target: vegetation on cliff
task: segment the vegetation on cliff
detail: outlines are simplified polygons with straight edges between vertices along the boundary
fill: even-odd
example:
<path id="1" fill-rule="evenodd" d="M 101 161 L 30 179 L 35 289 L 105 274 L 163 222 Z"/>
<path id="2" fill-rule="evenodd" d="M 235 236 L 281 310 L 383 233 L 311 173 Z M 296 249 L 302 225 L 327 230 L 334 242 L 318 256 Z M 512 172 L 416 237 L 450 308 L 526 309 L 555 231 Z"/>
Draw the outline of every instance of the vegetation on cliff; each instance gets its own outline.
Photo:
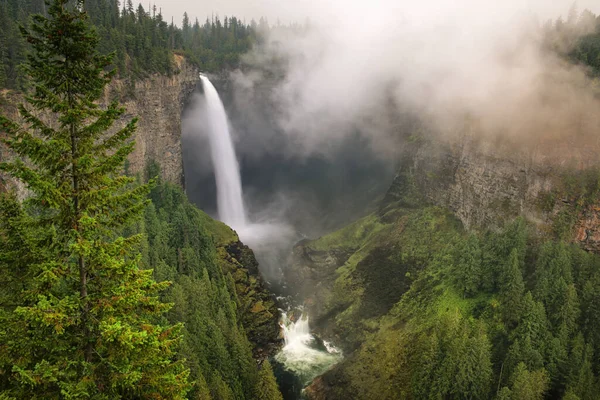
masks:
<path id="1" fill-rule="evenodd" d="M 335 336 L 350 355 L 342 363 L 315 381 L 308 391 L 312 398 L 398 399 L 405 398 L 541 399 L 546 398 L 594 399 L 599 390 L 600 342 L 596 329 L 600 315 L 597 305 L 600 288 L 600 256 L 586 252 L 558 237 L 539 232 L 520 218 L 499 231 L 466 232 L 458 220 L 444 209 L 417 204 L 408 200 L 418 194 L 405 191 L 407 199 L 383 207 L 380 213 L 371 215 L 341 231 L 302 245 L 306 251 L 348 252 L 345 262 L 330 270 L 331 283 L 323 296 L 312 303 L 325 302 L 325 307 L 317 311 L 324 333 Z M 296 259 L 296 269 L 311 262 Z M 378 227 L 365 232 L 364 227 Z"/>
<path id="2" fill-rule="evenodd" d="M 140 246 L 143 267 L 153 270 L 155 279 L 159 281 L 168 280 L 173 284 L 161 294 L 163 301 L 174 305 L 165 318 L 171 323 L 183 323 L 183 339 L 178 358 L 184 361 L 190 369 L 194 386 L 189 398 L 205 398 L 207 392 L 217 399 L 237 398 L 254 399 L 257 393 L 266 391 L 273 377 L 269 366 L 264 372 L 262 366 L 258 367 L 252 353 L 260 359 L 268 356 L 275 349 L 279 339 L 278 312 L 271 294 L 265 289 L 259 276 L 253 254 L 226 225 L 212 219 L 189 202 L 180 187 L 167 183 L 159 183 L 150 194 L 152 202 L 147 206 L 143 222 L 129 229 L 143 234 L 145 239 Z M 160 175 L 155 165 L 147 169 L 150 176 Z M 268 398 L 277 398 L 277 389 Z"/>
<path id="3" fill-rule="evenodd" d="M 18 157 L 0 165 L 2 171 L 25 184 L 30 194 L 22 204 L 11 193 L 1 194 L 0 206 L 0 398 L 82 398 L 231 399 L 281 399 L 269 363 L 258 364 L 253 355 L 269 354 L 266 347 L 278 341 L 277 312 L 270 295 L 262 286 L 251 251 L 242 245 L 231 230 L 190 205 L 180 188 L 152 181 L 139 185 L 134 178 L 123 175 L 125 160 L 132 150 L 136 119 L 116 127 L 125 110 L 115 102 L 102 109 L 96 102 L 114 73 L 105 71 L 112 58 L 97 53 L 98 37 L 90 26 L 82 1 L 55 0 L 48 10 L 49 18 L 38 16 L 25 34 L 33 49 L 26 67 L 33 89 L 20 109 L 23 125 L 0 116 L 0 128 L 6 135 L 2 142 Z M 54 114 L 55 126 L 37 115 Z M 147 169 L 150 176 L 157 176 L 156 166 Z"/>
<path id="4" fill-rule="evenodd" d="M 103 54 L 115 53 L 115 64 L 119 77 L 134 79 L 142 78 L 154 72 L 169 75 L 177 72 L 173 56 L 174 52 L 185 56 L 188 60 L 205 71 L 217 72 L 224 69 L 238 67 L 241 54 L 245 54 L 258 39 L 260 32 L 265 32 L 270 28 L 266 21 L 245 23 L 235 17 L 225 17 L 221 20 L 218 16 L 200 23 L 197 18 L 193 20 L 185 13 L 181 24 L 165 21 L 160 11 L 154 6 L 151 10 L 147 10 L 140 4 L 136 5 L 130 0 L 123 1 L 113 0 L 86 0 L 82 7 L 87 11 L 99 37 L 99 51 Z M 26 87 L 25 75 L 20 74 L 19 67 L 25 60 L 29 44 L 20 37 L 19 24 L 25 25 L 32 14 L 47 15 L 48 10 L 44 0 L 8 0 L 0 2 L 0 87 L 15 89 L 22 89 Z"/>

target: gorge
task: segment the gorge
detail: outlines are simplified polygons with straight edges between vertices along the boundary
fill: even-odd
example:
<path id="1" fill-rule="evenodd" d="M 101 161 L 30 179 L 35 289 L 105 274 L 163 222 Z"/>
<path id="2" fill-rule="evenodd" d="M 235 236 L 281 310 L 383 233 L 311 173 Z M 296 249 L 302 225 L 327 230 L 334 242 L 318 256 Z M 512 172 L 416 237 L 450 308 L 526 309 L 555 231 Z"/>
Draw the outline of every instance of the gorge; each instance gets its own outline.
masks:
<path id="1" fill-rule="evenodd" d="M 317 7 L 297 1 L 293 6 L 313 17 L 304 24 L 256 22 L 214 15 L 203 24 L 185 14 L 181 26 L 166 23 L 161 12 L 111 0 L 53 0 L 49 11 L 41 0 L 0 2 L 0 328 L 0 398 L 116 398 L 282 400 L 395 399 L 596 400 L 600 391 L 600 211 L 600 16 L 573 6 L 565 19 L 555 16 L 554 4 L 509 2 L 500 7 L 471 1 L 405 4 L 384 0 L 365 9 L 355 3 L 333 0 Z M 29 39 L 19 43 L 16 22 L 41 24 Z M 528 17 L 531 9 L 558 19 L 543 23 Z M 17 73 L 23 61 L 32 75 Z M 71 68 L 71 56 L 86 68 Z M 106 65 L 113 56 L 114 77 Z"/>
<path id="2" fill-rule="evenodd" d="M 195 137 L 204 133 L 207 137 L 211 152 L 217 190 L 218 217 L 238 232 L 242 240 L 253 248 L 262 264 L 263 274 L 265 266 L 273 269 L 273 263 L 286 263 L 284 258 L 269 259 L 269 247 L 278 246 L 277 241 L 286 236 L 294 237 L 292 228 L 276 221 L 258 223 L 252 222 L 252 217 L 247 215 L 242 194 L 242 183 L 234 146 L 230 132 L 230 125 L 222 102 L 217 91 L 207 76 L 201 75 L 202 95 L 200 99 L 195 99 L 196 104 L 190 114 L 189 120 L 190 127 L 183 127 L 187 134 Z M 311 335 L 307 315 L 302 312 L 296 312 L 296 320 L 287 316 L 294 313 L 294 309 L 283 310 L 280 324 L 285 344 L 283 348 L 274 358 L 274 362 L 280 364 L 284 374 L 292 374 L 291 381 L 301 383 L 295 387 L 285 388 L 285 383 L 281 383 L 283 392 L 294 398 L 298 397 L 302 389 L 341 358 L 340 352 L 332 346 L 318 346 L 317 339 Z M 282 242 L 284 246 L 292 246 L 292 240 Z M 292 305 L 303 299 L 292 299 Z M 281 285 L 286 281 L 277 281 L 273 283 Z M 278 290 L 276 286 L 271 285 L 271 290 Z M 280 269 L 287 268 L 284 264 Z"/>

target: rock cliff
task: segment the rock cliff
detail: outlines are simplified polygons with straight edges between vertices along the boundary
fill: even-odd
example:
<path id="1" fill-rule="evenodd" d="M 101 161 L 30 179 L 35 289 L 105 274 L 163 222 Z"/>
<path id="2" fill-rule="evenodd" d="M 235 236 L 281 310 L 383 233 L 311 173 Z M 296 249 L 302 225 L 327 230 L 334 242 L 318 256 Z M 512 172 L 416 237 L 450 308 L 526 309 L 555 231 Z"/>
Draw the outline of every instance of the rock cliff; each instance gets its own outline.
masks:
<path id="1" fill-rule="evenodd" d="M 181 145 L 181 117 L 185 102 L 196 86 L 199 79 L 198 70 L 185 61 L 184 57 L 176 56 L 175 61 L 178 67 L 178 72 L 171 77 L 155 74 L 146 79 L 135 82 L 135 87 L 128 87 L 127 83 L 119 80 L 115 81 L 107 90 L 104 101 L 108 102 L 111 96 L 119 95 L 127 112 L 124 118 L 129 119 L 134 116 L 139 117 L 138 129 L 135 136 L 136 146 L 134 151 L 129 158 L 131 172 L 136 173 L 143 171 L 147 162 L 153 160 L 160 164 L 163 180 L 183 185 L 183 165 Z"/>
<path id="2" fill-rule="evenodd" d="M 557 146 L 550 150 L 540 147 L 535 149 L 515 146 L 485 146 L 468 137 L 464 137 L 458 141 L 441 143 L 424 142 L 413 146 L 402 161 L 398 172 L 382 204 L 382 211 L 389 205 L 402 200 L 406 202 L 406 193 L 411 188 L 416 189 L 429 203 L 450 209 L 461 221 L 467 229 L 499 229 L 509 220 L 521 215 L 534 224 L 542 231 L 552 229 L 558 215 L 569 214 L 571 220 L 566 235 L 588 250 L 600 250 L 600 216 L 597 197 L 598 185 L 597 169 L 600 164 L 600 149 L 599 145 L 584 148 Z"/>
<path id="3" fill-rule="evenodd" d="M 148 161 L 157 161 L 161 166 L 162 178 L 166 181 L 178 184 L 183 184 L 183 165 L 181 145 L 181 114 L 188 97 L 194 90 L 199 79 L 198 70 L 190 64 L 182 56 L 174 56 L 178 69 L 172 77 L 155 74 L 145 79 L 132 82 L 115 79 L 106 89 L 105 94 L 101 102 L 105 105 L 113 99 L 119 99 L 126 109 L 126 113 L 123 117 L 123 121 L 127 121 L 136 116 L 139 118 L 138 127 L 135 136 L 136 146 L 134 151 L 129 158 L 129 173 L 142 173 Z M 0 94 L 0 111 L 14 119 L 18 118 L 17 105 L 23 101 L 22 95 L 6 91 Z M 0 160 L 10 156 L 0 148 Z M 16 186 L 20 195 L 24 196 L 24 188 Z"/>

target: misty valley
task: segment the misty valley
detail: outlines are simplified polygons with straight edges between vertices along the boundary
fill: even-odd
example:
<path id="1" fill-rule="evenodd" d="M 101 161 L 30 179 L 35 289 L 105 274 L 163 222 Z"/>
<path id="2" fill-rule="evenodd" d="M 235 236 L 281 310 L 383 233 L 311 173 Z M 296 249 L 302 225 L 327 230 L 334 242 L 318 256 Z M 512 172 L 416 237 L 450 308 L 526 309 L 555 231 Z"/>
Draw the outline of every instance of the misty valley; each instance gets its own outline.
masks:
<path id="1" fill-rule="evenodd" d="M 600 400 L 600 6 L 594 1 L 523 1 L 428 0 L 412 4 L 383 0 L 369 4 L 336 0 L 317 5 L 309 1 L 187 1 L 138 4 L 131 0 L 0 0 L 0 399 L 235 399 L 280 400 L 394 399 Z"/>

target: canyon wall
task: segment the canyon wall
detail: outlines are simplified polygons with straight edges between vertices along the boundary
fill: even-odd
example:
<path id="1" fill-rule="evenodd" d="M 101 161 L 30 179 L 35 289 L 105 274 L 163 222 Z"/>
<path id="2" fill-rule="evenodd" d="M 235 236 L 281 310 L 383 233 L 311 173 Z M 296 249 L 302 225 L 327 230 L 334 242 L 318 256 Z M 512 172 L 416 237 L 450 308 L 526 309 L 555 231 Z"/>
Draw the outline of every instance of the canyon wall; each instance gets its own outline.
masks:
<path id="1" fill-rule="evenodd" d="M 600 158 L 600 146 L 591 147 L 557 146 L 550 150 L 546 148 L 527 149 L 523 147 L 482 144 L 466 136 L 452 142 L 425 142 L 415 145 L 407 152 L 382 204 L 381 211 L 392 203 L 405 199 L 407 191 L 414 188 L 430 203 L 450 209 L 461 221 L 467 229 L 498 229 L 506 222 L 520 216 L 535 224 L 541 231 L 554 229 L 553 225 L 561 214 L 569 214 L 570 222 L 568 236 L 587 250 L 600 252 L 600 202 L 597 198 Z"/>
<path id="2" fill-rule="evenodd" d="M 137 116 L 139 119 L 138 128 L 134 136 L 136 143 L 134 151 L 129 157 L 128 171 L 134 174 L 143 172 L 148 161 L 157 161 L 160 165 L 163 180 L 183 185 L 183 164 L 181 142 L 181 116 L 185 103 L 195 88 L 199 80 L 199 71 L 180 56 L 175 56 L 177 71 L 171 76 L 154 74 L 145 79 L 138 80 L 133 83 L 123 80 L 116 79 L 106 88 L 102 103 L 106 104 L 116 98 L 126 108 L 126 112 L 118 126 Z M 18 119 L 17 104 L 24 102 L 21 94 L 5 91 L 0 94 L 0 111 L 12 119 Z M 0 186 L 8 184 L 15 185 L 20 197 L 25 196 L 24 188 L 13 182 L 3 182 L 0 178 Z M 10 157 L 5 148 L 0 150 L 0 160 Z M 54 117 L 50 116 L 46 119 L 52 122 Z"/>
<path id="3" fill-rule="evenodd" d="M 128 88 L 126 82 L 117 80 L 107 89 L 104 101 L 107 102 L 111 96 L 118 94 L 122 98 L 122 102 L 127 111 L 124 117 L 127 121 L 136 115 L 139 119 L 138 128 L 135 136 L 136 146 L 134 151 L 129 158 L 129 170 L 133 173 L 143 172 L 147 162 L 153 160 L 160 164 L 163 179 L 174 183 L 183 184 L 183 164 L 181 144 L 181 117 L 183 109 L 188 97 L 194 90 L 199 80 L 199 71 L 188 63 L 180 56 L 174 56 L 179 71 L 172 76 L 166 76 L 155 74 L 146 79 L 135 82 L 135 87 Z"/>

